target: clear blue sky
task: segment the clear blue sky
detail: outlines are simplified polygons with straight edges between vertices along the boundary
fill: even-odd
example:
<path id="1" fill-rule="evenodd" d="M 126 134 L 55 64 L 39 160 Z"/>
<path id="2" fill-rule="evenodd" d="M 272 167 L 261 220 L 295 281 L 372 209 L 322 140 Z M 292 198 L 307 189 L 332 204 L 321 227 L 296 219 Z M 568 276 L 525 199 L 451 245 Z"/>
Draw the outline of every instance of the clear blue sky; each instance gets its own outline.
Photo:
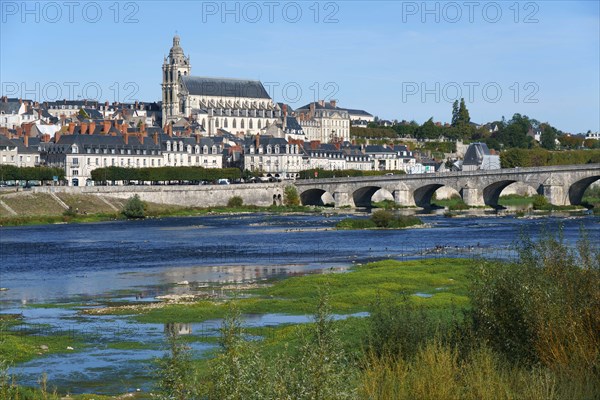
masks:
<path id="1" fill-rule="evenodd" d="M 475 122 L 487 122 L 519 112 L 572 133 L 600 130 L 600 13 L 598 1 L 585 1 L 491 2 L 407 2 L 377 1 L 301 2 L 258 1 L 254 3 L 210 1 L 123 1 L 32 2 L 0 0 L 0 77 L 3 95 L 47 100 L 88 97 L 111 101 L 120 100 L 160 101 L 161 64 L 171 45 L 173 36 L 177 30 L 184 50 L 191 58 L 193 75 L 261 79 L 275 99 L 297 107 L 317 98 L 336 98 L 340 106 L 364 109 L 385 119 L 450 121 L 451 102 L 460 90 Z"/>

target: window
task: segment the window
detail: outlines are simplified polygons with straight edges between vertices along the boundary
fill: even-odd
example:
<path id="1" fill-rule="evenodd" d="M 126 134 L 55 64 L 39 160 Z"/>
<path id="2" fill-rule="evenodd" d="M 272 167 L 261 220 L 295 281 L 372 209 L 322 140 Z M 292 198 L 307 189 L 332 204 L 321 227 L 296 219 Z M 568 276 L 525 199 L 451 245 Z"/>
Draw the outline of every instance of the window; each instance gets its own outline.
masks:
<path id="1" fill-rule="evenodd" d="M 95 161 L 95 165 L 98 166 L 99 164 L 99 158 L 96 158 Z"/>
<path id="2" fill-rule="evenodd" d="M 91 163 L 91 159 L 89 158 L 87 158 L 87 165 L 90 165 Z"/>
<path id="3" fill-rule="evenodd" d="M 78 170 L 74 169 L 73 171 L 72 169 L 72 176 L 78 176 Z"/>
<path id="4" fill-rule="evenodd" d="M 73 158 L 72 160 L 72 164 L 75 165 L 79 165 L 78 158 Z"/>

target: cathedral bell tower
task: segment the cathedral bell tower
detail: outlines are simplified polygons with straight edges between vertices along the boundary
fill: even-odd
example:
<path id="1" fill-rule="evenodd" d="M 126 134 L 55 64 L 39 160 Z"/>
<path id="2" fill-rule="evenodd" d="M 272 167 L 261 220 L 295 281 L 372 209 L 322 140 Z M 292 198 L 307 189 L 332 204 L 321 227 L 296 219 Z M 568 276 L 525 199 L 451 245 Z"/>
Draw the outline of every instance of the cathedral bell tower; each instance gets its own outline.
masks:
<path id="1" fill-rule="evenodd" d="M 162 120 L 163 126 L 170 122 L 175 121 L 182 116 L 182 99 L 180 99 L 180 77 L 190 75 L 191 69 L 190 58 L 186 57 L 180 45 L 180 37 L 176 34 L 173 39 L 173 44 L 168 56 L 164 58 L 162 69 Z"/>

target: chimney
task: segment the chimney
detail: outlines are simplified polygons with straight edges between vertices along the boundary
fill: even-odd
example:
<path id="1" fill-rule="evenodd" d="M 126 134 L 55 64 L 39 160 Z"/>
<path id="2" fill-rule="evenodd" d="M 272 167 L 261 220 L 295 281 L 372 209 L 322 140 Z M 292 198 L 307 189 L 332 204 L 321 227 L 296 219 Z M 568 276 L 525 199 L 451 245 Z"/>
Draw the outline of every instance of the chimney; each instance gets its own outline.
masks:
<path id="1" fill-rule="evenodd" d="M 200 134 L 196 134 L 196 144 L 199 144 L 200 142 L 200 138 L 201 138 Z"/>
<path id="2" fill-rule="evenodd" d="M 138 139 L 143 146 L 144 143 L 144 135 L 140 134 L 138 135 Z"/>
<path id="3" fill-rule="evenodd" d="M 143 121 L 140 125 L 140 132 L 141 132 L 143 136 L 144 136 L 148 135 L 146 133 L 146 125 Z"/>
<path id="4" fill-rule="evenodd" d="M 322 107 L 326 106 L 325 105 L 325 101 L 323 100 L 319 100 L 319 105 Z"/>
<path id="5" fill-rule="evenodd" d="M 334 143 L 335 148 L 339 151 L 341 147 L 341 143 L 338 141 Z"/>
<path id="6" fill-rule="evenodd" d="M 257 150 L 260 146 L 260 134 L 257 134 L 255 138 L 255 146 Z"/>
<path id="7" fill-rule="evenodd" d="M 127 134 L 128 130 L 128 124 L 126 123 L 122 123 L 124 124 L 121 124 L 120 128 L 121 132 L 123 135 Z"/>
<path id="8" fill-rule="evenodd" d="M 45 134 L 41 136 L 43 137 L 41 138 L 44 143 L 48 143 L 50 140 L 50 136 L 49 134 Z"/>
<path id="9" fill-rule="evenodd" d="M 394 147 L 394 143 L 393 142 L 389 144 L 390 147 L 393 151 Z"/>
<path id="10" fill-rule="evenodd" d="M 168 124 L 167 129 L 169 137 L 172 137 L 173 135 L 173 133 L 172 124 Z"/>
<path id="11" fill-rule="evenodd" d="M 315 150 L 319 148 L 320 144 L 320 141 L 316 140 L 310 142 L 311 149 Z"/>
<path id="12" fill-rule="evenodd" d="M 91 135 L 97 132 L 95 132 L 96 127 L 96 123 L 95 122 L 91 122 L 89 126 L 89 134 Z"/>
<path id="13" fill-rule="evenodd" d="M 80 127 L 80 134 L 85 135 L 87 132 L 88 127 L 88 123 L 84 122 L 81 122 Z"/>
<path id="14" fill-rule="evenodd" d="M 128 145 L 129 135 L 126 131 L 123 135 L 123 137 L 125 145 Z"/>
<path id="15" fill-rule="evenodd" d="M 154 144 L 157 145 L 158 145 L 158 134 L 156 131 L 153 136 Z"/>
<path id="16" fill-rule="evenodd" d="M 20 126 L 16 128 L 16 133 L 17 137 L 21 137 L 23 133 L 23 131 L 22 126 L 21 128 Z"/>
<path id="17" fill-rule="evenodd" d="M 103 123 L 103 133 L 108 133 L 110 129 L 111 125 L 111 122 L 108 120 L 104 120 Z"/>
<path id="18" fill-rule="evenodd" d="M 332 107 L 336 107 L 337 101 L 333 99 L 330 100 L 330 104 Z"/>
<path id="19" fill-rule="evenodd" d="M 29 137 L 26 133 L 24 136 L 24 145 L 25 147 L 29 147 L 28 137 L 29 139 Z"/>
<path id="20" fill-rule="evenodd" d="M 54 139 L 54 143 L 58 143 L 61 137 L 61 133 L 62 132 L 59 131 L 55 132 Z"/>

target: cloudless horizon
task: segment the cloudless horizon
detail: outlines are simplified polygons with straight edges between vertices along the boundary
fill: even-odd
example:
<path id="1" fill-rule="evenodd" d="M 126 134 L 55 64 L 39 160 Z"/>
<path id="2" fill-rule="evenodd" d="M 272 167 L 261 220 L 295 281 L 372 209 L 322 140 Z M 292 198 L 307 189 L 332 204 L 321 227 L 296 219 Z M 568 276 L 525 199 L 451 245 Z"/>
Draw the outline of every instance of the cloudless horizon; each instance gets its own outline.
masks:
<path id="1" fill-rule="evenodd" d="M 0 79 L 2 95 L 45 101 L 86 98 L 102 101 L 161 101 L 161 66 L 176 33 L 181 37 L 181 45 L 191 61 L 192 75 L 255 79 L 261 80 L 274 101 L 289 103 L 294 109 L 319 99 L 336 99 L 340 107 L 363 109 L 383 119 L 450 122 L 453 99 L 464 96 L 473 122 L 484 123 L 521 113 L 569 133 L 600 132 L 600 6 L 598 1 L 480 2 L 402 2 L 370 1 L 304 2 L 122 1 L 28 2 L 0 0 Z"/>

